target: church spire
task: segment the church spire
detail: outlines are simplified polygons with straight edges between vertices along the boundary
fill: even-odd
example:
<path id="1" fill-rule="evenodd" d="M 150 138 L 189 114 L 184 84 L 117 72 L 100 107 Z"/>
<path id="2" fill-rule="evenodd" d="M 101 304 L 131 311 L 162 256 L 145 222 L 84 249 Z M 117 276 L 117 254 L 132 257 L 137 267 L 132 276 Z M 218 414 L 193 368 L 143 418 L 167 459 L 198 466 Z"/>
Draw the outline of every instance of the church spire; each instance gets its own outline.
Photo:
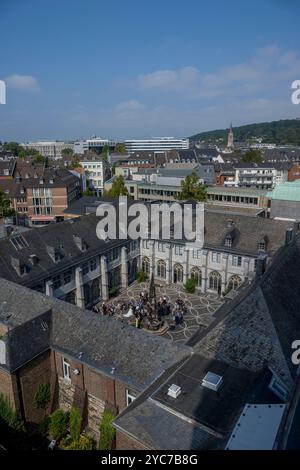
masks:
<path id="1" fill-rule="evenodd" d="M 232 123 L 230 124 L 230 128 L 228 136 L 228 142 L 227 146 L 229 149 L 233 149 L 234 147 L 234 137 Z"/>

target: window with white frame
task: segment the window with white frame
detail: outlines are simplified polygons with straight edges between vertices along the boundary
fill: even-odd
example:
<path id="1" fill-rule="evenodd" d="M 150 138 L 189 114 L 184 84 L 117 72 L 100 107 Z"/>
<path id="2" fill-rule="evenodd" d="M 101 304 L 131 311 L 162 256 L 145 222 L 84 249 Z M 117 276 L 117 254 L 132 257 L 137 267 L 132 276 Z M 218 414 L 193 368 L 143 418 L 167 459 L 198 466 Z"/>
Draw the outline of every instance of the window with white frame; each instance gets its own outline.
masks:
<path id="1" fill-rule="evenodd" d="M 240 256 L 232 256 L 232 266 L 237 267 L 241 267 L 242 265 L 242 257 Z"/>
<path id="2" fill-rule="evenodd" d="M 132 391 L 133 390 L 126 389 L 126 405 L 129 406 L 137 397 L 137 396 L 136 392 Z"/>
<path id="3" fill-rule="evenodd" d="M 212 252 L 212 261 L 216 263 L 220 263 L 221 261 L 221 253 L 216 252 Z"/>
<path id="4" fill-rule="evenodd" d="M 66 358 L 63 358 L 63 376 L 65 380 L 71 381 L 71 375 L 70 364 Z"/>
<path id="5" fill-rule="evenodd" d="M 193 258 L 196 259 L 201 259 L 201 255 L 202 251 L 201 249 L 194 249 L 193 252 Z"/>
<path id="6" fill-rule="evenodd" d="M 158 244 L 158 251 L 161 252 L 165 252 L 165 247 L 164 243 L 160 242 Z"/>
<path id="7" fill-rule="evenodd" d="M 183 247 L 180 245 L 175 245 L 175 255 L 181 256 L 183 253 Z"/>
<path id="8" fill-rule="evenodd" d="M 149 240 L 142 240 L 142 245 L 144 249 L 148 249 L 149 247 Z"/>

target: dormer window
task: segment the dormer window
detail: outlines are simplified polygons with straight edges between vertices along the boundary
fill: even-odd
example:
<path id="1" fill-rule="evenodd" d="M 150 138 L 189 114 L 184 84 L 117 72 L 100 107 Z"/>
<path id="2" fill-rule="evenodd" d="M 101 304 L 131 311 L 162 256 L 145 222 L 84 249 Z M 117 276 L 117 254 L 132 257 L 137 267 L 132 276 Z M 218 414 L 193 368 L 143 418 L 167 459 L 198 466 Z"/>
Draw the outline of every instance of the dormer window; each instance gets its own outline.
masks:
<path id="1" fill-rule="evenodd" d="M 225 246 L 228 247 L 232 247 L 232 239 L 231 235 L 227 235 L 229 236 L 226 236 L 225 241 Z"/>
<path id="2" fill-rule="evenodd" d="M 258 245 L 258 251 L 263 252 L 266 250 L 266 242 L 267 241 L 263 240 L 259 242 Z"/>

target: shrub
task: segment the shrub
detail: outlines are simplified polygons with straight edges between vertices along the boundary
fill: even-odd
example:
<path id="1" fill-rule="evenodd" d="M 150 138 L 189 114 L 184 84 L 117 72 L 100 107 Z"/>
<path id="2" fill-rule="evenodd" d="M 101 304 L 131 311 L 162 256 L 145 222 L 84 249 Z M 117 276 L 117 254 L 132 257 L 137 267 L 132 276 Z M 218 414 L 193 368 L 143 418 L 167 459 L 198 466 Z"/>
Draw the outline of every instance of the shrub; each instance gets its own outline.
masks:
<path id="1" fill-rule="evenodd" d="M 99 449 L 102 450 L 111 450 L 113 444 L 115 439 L 116 429 L 112 426 L 112 422 L 115 417 L 113 413 L 109 411 L 104 411 L 100 425 L 100 434 Z"/>
<path id="2" fill-rule="evenodd" d="M 136 278 L 138 283 L 146 282 L 148 278 L 148 276 L 146 272 L 142 270 L 137 273 L 137 278 Z"/>
<path id="3" fill-rule="evenodd" d="M 76 407 L 72 407 L 70 414 L 70 430 L 71 436 L 73 441 L 78 441 L 80 437 L 82 420 L 82 417 L 79 411 Z"/>
<path id="4" fill-rule="evenodd" d="M 64 437 L 65 437 L 67 433 L 68 421 L 68 415 L 62 411 L 63 410 L 58 409 L 50 416 L 49 433 L 53 440 L 59 441 Z"/>
<path id="5" fill-rule="evenodd" d="M 113 296 L 117 295 L 118 291 L 118 288 L 117 287 L 113 287 L 109 289 L 109 297 L 113 297 Z"/>
<path id="6" fill-rule="evenodd" d="M 34 396 L 33 402 L 36 409 L 42 409 L 45 411 L 50 401 L 51 396 L 50 391 L 50 386 L 49 382 L 44 384 L 40 384 L 38 387 L 37 391 Z"/>
<path id="7" fill-rule="evenodd" d="M 25 431 L 24 423 L 23 422 L 20 418 L 18 413 L 14 410 L 8 398 L 1 394 L 0 395 L 0 418 L 10 427 L 16 430 L 21 431 Z"/>
<path id="8" fill-rule="evenodd" d="M 49 416 L 45 416 L 40 422 L 38 426 L 38 430 L 41 434 L 45 435 L 48 434 L 49 427 L 50 423 L 51 420 Z"/>
<path id="9" fill-rule="evenodd" d="M 197 280 L 193 278 L 189 278 L 188 280 L 187 278 L 186 285 L 185 283 L 184 287 L 186 291 L 186 292 L 191 294 L 195 293 L 196 288 L 197 284 Z"/>
<path id="10" fill-rule="evenodd" d="M 95 441 L 90 437 L 85 435 L 81 435 L 77 441 L 72 440 L 70 436 L 63 440 L 62 447 L 66 450 L 91 450 L 95 449 Z"/>

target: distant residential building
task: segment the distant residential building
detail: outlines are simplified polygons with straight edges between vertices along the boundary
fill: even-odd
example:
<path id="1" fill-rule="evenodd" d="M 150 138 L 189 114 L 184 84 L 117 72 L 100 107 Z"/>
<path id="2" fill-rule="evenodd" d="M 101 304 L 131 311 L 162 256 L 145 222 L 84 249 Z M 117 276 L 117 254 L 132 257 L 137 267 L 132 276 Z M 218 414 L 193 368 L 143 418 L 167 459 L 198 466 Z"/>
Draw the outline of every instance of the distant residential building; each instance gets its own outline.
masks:
<path id="1" fill-rule="evenodd" d="M 236 174 L 235 177 L 235 182 L 236 186 L 241 187 L 255 188 L 259 189 L 268 190 L 274 189 L 276 185 L 284 182 L 288 180 L 288 173 L 289 165 L 281 164 L 263 163 L 257 164 L 241 163 L 234 166 Z"/>
<path id="2" fill-rule="evenodd" d="M 189 149 L 189 139 L 178 139 L 171 137 L 162 137 L 160 138 L 147 139 L 131 140 L 126 140 L 125 145 L 126 151 L 131 154 L 135 152 L 143 151 L 164 152 L 174 149 L 180 150 L 181 149 Z"/>
<path id="3" fill-rule="evenodd" d="M 16 214 L 17 223 L 23 225 L 43 225 L 64 220 L 64 210 L 72 202 L 80 197 L 81 187 L 81 183 L 79 175 L 76 176 L 67 170 L 59 170 L 46 169 L 39 167 L 35 168 L 31 166 L 31 171 L 22 172 L 22 171 L 16 173 L 14 178 L 9 180 L 0 180 L 0 188 L 7 196 L 11 201 L 11 206 L 14 210 Z"/>
<path id="4" fill-rule="evenodd" d="M 104 147 L 108 146 L 110 151 L 113 151 L 116 145 L 116 143 L 114 140 L 104 139 L 100 137 L 97 137 L 89 139 L 85 140 L 82 140 L 74 142 L 73 149 L 75 154 L 83 155 L 87 152 L 91 150 L 99 154 L 101 154 L 104 148 Z"/>
<path id="5" fill-rule="evenodd" d="M 88 186 L 92 189 L 98 190 L 98 191 L 102 192 L 104 188 L 104 184 L 109 174 L 109 169 L 108 164 L 106 160 L 100 156 L 94 155 L 92 156 L 88 155 L 84 156 L 80 159 L 80 163 L 84 170 L 86 175 L 87 181 Z"/>
<path id="6" fill-rule="evenodd" d="M 36 150 L 44 157 L 55 159 L 60 159 L 62 156 L 62 150 L 67 149 L 73 149 L 73 143 L 69 143 L 54 141 L 41 141 L 37 142 L 22 143 L 21 146 L 27 149 L 32 149 Z"/>

